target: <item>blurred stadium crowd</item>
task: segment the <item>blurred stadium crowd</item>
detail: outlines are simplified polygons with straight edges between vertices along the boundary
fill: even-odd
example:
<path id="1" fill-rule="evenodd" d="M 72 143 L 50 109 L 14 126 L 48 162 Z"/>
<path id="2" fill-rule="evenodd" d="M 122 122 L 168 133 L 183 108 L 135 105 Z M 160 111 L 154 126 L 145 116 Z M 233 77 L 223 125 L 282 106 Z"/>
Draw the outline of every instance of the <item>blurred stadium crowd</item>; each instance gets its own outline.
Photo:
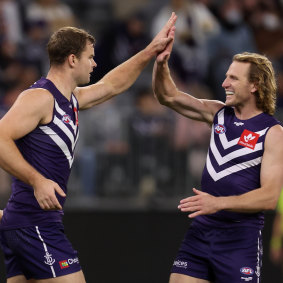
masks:
<path id="1" fill-rule="evenodd" d="M 27 88 L 36 80 L 47 73 L 49 65 L 45 47 L 51 33 L 59 27 L 72 25 L 86 29 L 96 37 L 95 60 L 98 65 L 91 78 L 91 83 L 98 81 L 105 73 L 145 47 L 167 19 L 173 10 L 178 16 L 175 45 L 170 61 L 173 76 L 179 88 L 198 97 L 225 100 L 225 95 L 221 85 L 234 54 L 245 51 L 258 52 L 267 55 L 273 63 L 276 70 L 278 82 L 278 99 L 276 116 L 280 121 L 283 117 L 283 0 L 136 0 L 0 0 L 0 100 L 1 116 L 7 111 L 21 91 Z M 76 159 L 69 184 L 70 202 L 74 199 L 109 198 L 113 199 L 129 197 L 147 200 L 155 198 L 172 198 L 190 194 L 192 186 L 199 187 L 202 169 L 205 161 L 210 132 L 208 125 L 189 120 L 160 105 L 153 96 L 151 85 L 152 64 L 150 64 L 129 91 L 101 105 L 80 113 L 80 139 L 76 152 Z M 10 177 L 0 170 L 0 206 L 4 206 L 10 191 Z"/>

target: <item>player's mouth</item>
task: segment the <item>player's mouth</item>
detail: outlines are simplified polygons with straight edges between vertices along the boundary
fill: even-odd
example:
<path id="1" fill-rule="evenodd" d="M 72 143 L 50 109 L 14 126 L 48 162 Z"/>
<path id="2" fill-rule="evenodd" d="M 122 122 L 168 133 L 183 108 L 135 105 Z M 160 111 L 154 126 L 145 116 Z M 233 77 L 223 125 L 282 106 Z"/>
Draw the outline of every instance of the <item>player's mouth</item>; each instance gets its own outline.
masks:
<path id="1" fill-rule="evenodd" d="M 233 91 L 229 91 L 227 90 L 225 91 L 226 95 L 234 95 L 234 92 Z"/>

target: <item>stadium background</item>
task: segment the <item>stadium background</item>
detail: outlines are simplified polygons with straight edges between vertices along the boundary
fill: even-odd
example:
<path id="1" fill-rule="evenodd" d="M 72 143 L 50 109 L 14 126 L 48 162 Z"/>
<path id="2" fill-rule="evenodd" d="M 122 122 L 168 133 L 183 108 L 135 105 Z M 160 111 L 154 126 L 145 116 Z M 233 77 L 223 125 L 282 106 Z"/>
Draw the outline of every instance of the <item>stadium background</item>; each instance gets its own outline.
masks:
<path id="1" fill-rule="evenodd" d="M 209 139 L 210 131 L 206 125 L 186 119 L 159 105 L 152 96 L 151 82 L 152 62 L 132 87 L 125 93 L 91 110 L 80 113 L 80 141 L 76 150 L 76 159 L 70 181 L 64 221 L 67 235 L 79 253 L 79 257 L 88 282 L 108 283 L 113 282 L 156 283 L 167 282 L 174 257 L 189 223 L 187 216 L 178 212 L 176 208 L 180 199 L 191 194 L 192 186 L 199 187 Z M 221 84 L 234 53 L 245 51 L 253 51 L 265 54 L 272 60 L 276 70 L 278 82 L 278 99 L 276 117 L 282 122 L 283 92 L 283 34 L 282 0 L 77 0 L 1 0 L 0 5 L 0 115 L 5 114 L 19 93 L 48 71 L 48 61 L 45 46 L 51 32 L 62 26 L 73 25 L 84 28 L 92 33 L 96 38 L 95 60 L 98 64 L 90 81 L 95 83 L 108 71 L 145 47 L 173 9 L 179 16 L 174 51 L 170 60 L 172 73 L 179 88 L 201 98 L 225 99 Z M 283 282 L 279 268 L 269 261 L 269 241 L 275 212 L 267 212 L 264 233 L 264 254 L 263 283 L 278 283 Z M 4 207 L 10 192 L 10 177 L 0 170 L 0 208 Z M 3 255 L 0 250 L 0 283 L 4 282 Z"/>

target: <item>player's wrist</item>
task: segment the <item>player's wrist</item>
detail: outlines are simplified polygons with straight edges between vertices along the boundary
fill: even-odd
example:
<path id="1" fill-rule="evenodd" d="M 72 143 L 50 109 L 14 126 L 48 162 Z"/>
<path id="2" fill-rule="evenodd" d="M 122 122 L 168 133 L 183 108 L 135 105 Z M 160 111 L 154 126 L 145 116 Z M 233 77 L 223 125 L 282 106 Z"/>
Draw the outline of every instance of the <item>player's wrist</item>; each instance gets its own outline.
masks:
<path id="1" fill-rule="evenodd" d="M 156 52 L 152 43 L 151 43 L 141 51 L 143 54 L 143 58 L 144 56 L 145 60 L 150 60 L 155 56 L 157 55 L 157 50 Z"/>
<path id="2" fill-rule="evenodd" d="M 39 185 L 38 184 L 42 183 L 42 182 L 45 178 L 39 173 L 37 172 L 35 172 L 29 176 L 29 178 L 28 183 L 34 188 L 35 188 Z"/>
<path id="3" fill-rule="evenodd" d="M 217 211 L 225 210 L 229 209 L 227 201 L 227 197 L 219 197 L 215 198 L 219 201 L 217 201 Z"/>

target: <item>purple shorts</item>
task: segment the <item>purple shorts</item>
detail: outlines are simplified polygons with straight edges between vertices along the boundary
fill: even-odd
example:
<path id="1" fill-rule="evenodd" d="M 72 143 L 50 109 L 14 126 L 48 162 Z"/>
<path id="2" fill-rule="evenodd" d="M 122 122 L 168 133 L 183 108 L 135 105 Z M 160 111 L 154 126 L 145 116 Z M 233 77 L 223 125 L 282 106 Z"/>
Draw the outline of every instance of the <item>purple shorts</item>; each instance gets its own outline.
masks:
<path id="1" fill-rule="evenodd" d="M 53 278 L 73 273 L 81 270 L 77 254 L 64 233 L 63 223 L 51 223 L 37 226 L 34 226 L 11 230 L 4 230 L 0 231 L 0 243 L 4 254 L 6 269 L 6 277 L 9 278 L 18 275 L 24 275 L 28 279 L 42 279 Z"/>
<path id="2" fill-rule="evenodd" d="M 182 243 L 171 269 L 171 273 L 178 273 L 187 275 L 193 277 L 219 283 L 239 283 L 243 282 L 256 283 L 260 283 L 260 274 L 262 263 L 262 237 L 260 229 L 252 227 L 240 227 L 224 229 L 210 228 L 203 228 L 192 224 L 188 230 Z"/>

